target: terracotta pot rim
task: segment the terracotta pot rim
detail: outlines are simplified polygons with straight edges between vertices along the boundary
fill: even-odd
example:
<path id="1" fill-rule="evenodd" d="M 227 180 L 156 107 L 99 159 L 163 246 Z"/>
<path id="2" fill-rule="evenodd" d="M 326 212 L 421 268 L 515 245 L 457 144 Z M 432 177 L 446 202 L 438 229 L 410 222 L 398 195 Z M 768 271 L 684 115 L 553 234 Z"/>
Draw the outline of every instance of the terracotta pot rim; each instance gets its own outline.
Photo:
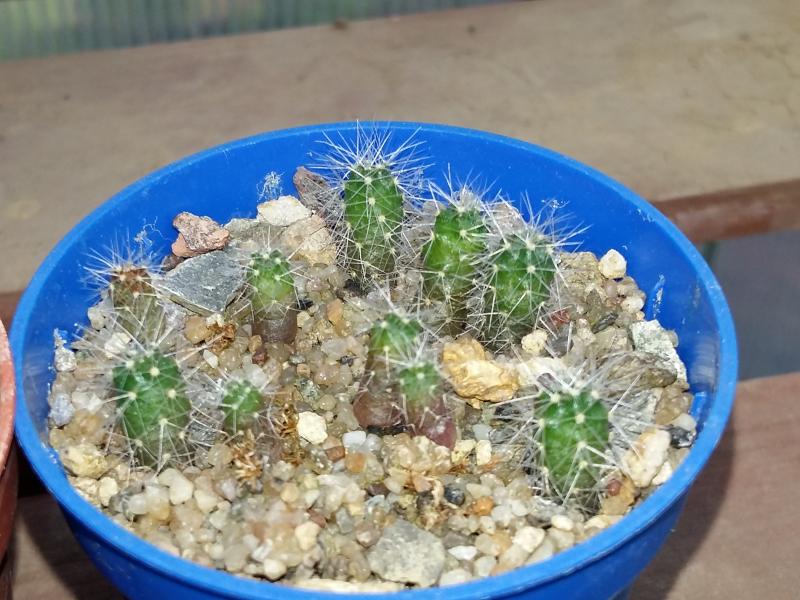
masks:
<path id="1" fill-rule="evenodd" d="M 14 434 L 15 392 L 14 372 L 10 348 L 6 331 L 0 320 L 0 471 L 5 468 Z"/>

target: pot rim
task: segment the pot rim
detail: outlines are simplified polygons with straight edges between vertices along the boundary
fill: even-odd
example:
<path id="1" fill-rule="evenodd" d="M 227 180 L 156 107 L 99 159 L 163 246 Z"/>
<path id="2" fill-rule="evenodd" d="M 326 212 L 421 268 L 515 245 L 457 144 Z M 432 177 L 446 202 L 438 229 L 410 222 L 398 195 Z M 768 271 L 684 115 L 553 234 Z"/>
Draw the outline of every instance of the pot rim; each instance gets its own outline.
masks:
<path id="1" fill-rule="evenodd" d="M 688 259 L 709 296 L 719 335 L 719 353 L 717 389 L 702 428 L 688 456 L 663 485 L 615 525 L 541 563 L 523 567 L 504 574 L 444 588 L 432 588 L 403 591 L 420 600 L 439 600 L 444 593 L 451 600 L 466 600 L 478 597 L 501 597 L 521 592 L 565 576 L 588 566 L 644 532 L 667 511 L 682 499 L 718 444 L 732 409 L 737 378 L 738 354 L 732 317 L 723 293 L 711 270 L 693 244 L 657 209 L 623 185 L 598 171 L 571 158 L 531 143 L 488 132 L 446 125 L 412 122 L 378 121 L 370 125 L 408 134 L 421 131 L 479 142 L 509 145 L 578 171 L 617 193 L 636 208 L 647 220 L 655 222 Z M 342 600 L 342 594 L 273 584 L 243 578 L 180 558 L 161 550 L 118 525 L 78 495 L 69 483 L 55 453 L 41 439 L 25 403 L 24 390 L 20 389 L 16 429 L 19 443 L 37 474 L 68 515 L 120 553 L 169 579 L 178 580 L 187 586 L 226 597 L 257 598 L 279 597 L 289 600 Z M 140 179 L 119 192 L 88 215 L 65 236 L 47 256 L 36 272 L 19 303 L 11 336 L 15 353 L 23 347 L 31 312 L 48 279 L 67 248 L 77 242 L 94 221 L 111 213 L 130 197 L 192 164 L 226 151 L 287 137 L 303 141 L 363 127 L 358 121 L 305 126 L 273 131 L 228 142 L 178 160 Z M 380 594 L 364 593 L 347 595 L 357 600 L 391 599 L 397 592 Z M 18 378 L 22 378 L 22 357 L 15 354 Z"/>

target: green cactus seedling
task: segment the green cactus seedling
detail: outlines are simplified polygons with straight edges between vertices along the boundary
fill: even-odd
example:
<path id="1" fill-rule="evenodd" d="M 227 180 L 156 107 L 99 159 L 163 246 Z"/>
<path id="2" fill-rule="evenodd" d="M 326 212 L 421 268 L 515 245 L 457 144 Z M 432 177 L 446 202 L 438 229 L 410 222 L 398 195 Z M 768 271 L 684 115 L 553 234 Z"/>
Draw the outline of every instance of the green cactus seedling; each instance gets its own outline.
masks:
<path id="1" fill-rule="evenodd" d="M 157 339 L 159 330 L 163 325 L 164 313 L 159 305 L 149 272 L 145 267 L 133 266 L 118 267 L 112 271 L 109 286 L 109 294 L 121 327 L 134 338 Z"/>
<path id="2" fill-rule="evenodd" d="M 222 408 L 224 416 L 224 427 L 228 433 L 233 434 L 253 426 L 257 419 L 259 412 L 264 406 L 264 396 L 255 386 L 247 382 L 232 382 L 227 387 L 222 402 Z"/>
<path id="3" fill-rule="evenodd" d="M 484 311 L 483 336 L 486 341 L 496 346 L 501 346 L 518 340 L 534 328 L 542 305 L 548 299 L 555 272 L 555 264 L 548 244 L 530 237 L 526 238 L 515 236 L 504 244 L 500 251 L 489 259 L 487 280 L 483 293 L 483 307 Z"/>
<path id="4" fill-rule="evenodd" d="M 416 345 L 419 336 L 422 332 L 422 325 L 415 319 L 402 316 L 396 313 L 390 313 L 372 326 L 368 354 L 371 363 L 382 360 L 389 363 L 398 361 L 411 355 Z"/>
<path id="5" fill-rule="evenodd" d="M 431 362 L 422 362 L 402 369 L 397 376 L 397 384 L 405 413 L 405 419 L 412 432 L 418 435 L 423 435 L 441 445 L 452 448 L 456 440 L 456 428 L 453 418 L 448 412 L 444 401 L 442 377 Z"/>
<path id="6" fill-rule="evenodd" d="M 344 219 L 347 230 L 347 239 L 346 248 L 348 269 L 357 281 L 364 284 L 391 273 L 394 269 L 404 213 L 403 204 L 403 194 L 390 170 L 383 166 L 359 166 L 352 168 L 344 183 Z"/>
<path id="7" fill-rule="evenodd" d="M 255 253 L 251 257 L 247 274 L 247 282 L 250 288 L 250 301 L 254 318 L 253 332 L 261 336 L 264 342 L 284 342 L 289 343 L 294 339 L 297 330 L 296 291 L 290 263 L 279 250 L 273 250 L 264 254 Z"/>
<path id="8" fill-rule="evenodd" d="M 296 299 L 294 280 L 288 260 L 277 250 L 273 250 L 267 253 L 261 254 L 256 253 L 252 255 L 247 276 L 247 281 L 251 288 L 251 304 L 256 315 L 268 318 L 280 318 L 295 305 Z"/>
<path id="9" fill-rule="evenodd" d="M 354 413 L 361 426 L 366 428 L 387 429 L 402 424 L 403 416 L 395 400 L 394 386 L 396 373 L 399 369 L 399 364 L 413 354 L 423 327 L 417 320 L 405 317 L 395 313 L 390 313 L 372 326 L 368 350 L 367 370 L 364 384 L 353 405 Z"/>
<path id="10" fill-rule="evenodd" d="M 175 360 L 158 351 L 148 351 L 114 368 L 112 374 L 113 388 L 121 414 L 122 427 L 137 455 L 144 464 L 167 464 L 186 454 L 185 429 L 188 424 L 191 405 L 185 391 L 185 383 Z"/>
<path id="11" fill-rule="evenodd" d="M 601 477 L 597 466 L 607 449 L 609 437 L 609 425 L 608 410 L 601 401 L 593 398 L 590 392 L 584 391 L 577 394 L 558 394 L 552 393 L 541 398 L 544 402 L 539 420 L 542 431 L 541 439 L 544 465 L 547 469 L 549 480 L 560 494 L 565 495 L 576 490 L 591 489 Z"/>
<path id="12" fill-rule="evenodd" d="M 437 213 L 430 240 L 423 248 L 422 253 L 424 269 L 424 291 L 430 299 L 445 301 L 449 314 L 449 318 L 456 321 L 463 321 L 465 317 L 466 300 L 474 285 L 473 281 L 480 257 L 486 250 L 486 239 L 487 229 L 480 211 L 475 208 L 466 208 L 458 206 L 450 206 Z"/>

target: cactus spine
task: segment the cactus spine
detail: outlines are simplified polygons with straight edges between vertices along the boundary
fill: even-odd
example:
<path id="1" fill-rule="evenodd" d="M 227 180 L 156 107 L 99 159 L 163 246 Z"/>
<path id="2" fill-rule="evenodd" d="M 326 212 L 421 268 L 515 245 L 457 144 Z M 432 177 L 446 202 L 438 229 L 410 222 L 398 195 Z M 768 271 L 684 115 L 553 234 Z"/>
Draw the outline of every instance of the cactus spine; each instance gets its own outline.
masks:
<path id="1" fill-rule="evenodd" d="M 158 351 L 149 351 L 129 360 L 113 369 L 112 378 L 114 391 L 121 414 L 122 427 L 142 463 L 161 465 L 172 462 L 186 454 L 185 429 L 188 424 L 191 405 L 186 394 L 185 383 L 175 360 Z"/>

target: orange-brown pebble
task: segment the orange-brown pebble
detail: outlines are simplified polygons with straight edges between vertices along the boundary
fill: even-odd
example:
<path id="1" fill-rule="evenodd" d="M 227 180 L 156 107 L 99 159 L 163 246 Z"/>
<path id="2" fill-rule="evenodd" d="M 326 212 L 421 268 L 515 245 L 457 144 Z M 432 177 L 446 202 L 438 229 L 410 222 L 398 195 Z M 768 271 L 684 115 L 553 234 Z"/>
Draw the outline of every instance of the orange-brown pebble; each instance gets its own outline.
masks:
<path id="1" fill-rule="evenodd" d="M 332 462 L 336 462 L 340 460 L 345 457 L 345 450 L 344 446 L 338 445 L 340 446 L 334 446 L 325 450 L 327 456 Z"/>
<path id="2" fill-rule="evenodd" d="M 364 471 L 366 460 L 364 453 L 354 452 L 352 453 L 348 453 L 345 458 L 345 466 L 346 470 L 352 473 L 360 473 Z"/>
<path id="3" fill-rule="evenodd" d="M 490 514 L 494 506 L 492 498 L 488 496 L 484 496 L 474 501 L 468 508 L 468 512 L 477 516 L 486 516 Z"/>

